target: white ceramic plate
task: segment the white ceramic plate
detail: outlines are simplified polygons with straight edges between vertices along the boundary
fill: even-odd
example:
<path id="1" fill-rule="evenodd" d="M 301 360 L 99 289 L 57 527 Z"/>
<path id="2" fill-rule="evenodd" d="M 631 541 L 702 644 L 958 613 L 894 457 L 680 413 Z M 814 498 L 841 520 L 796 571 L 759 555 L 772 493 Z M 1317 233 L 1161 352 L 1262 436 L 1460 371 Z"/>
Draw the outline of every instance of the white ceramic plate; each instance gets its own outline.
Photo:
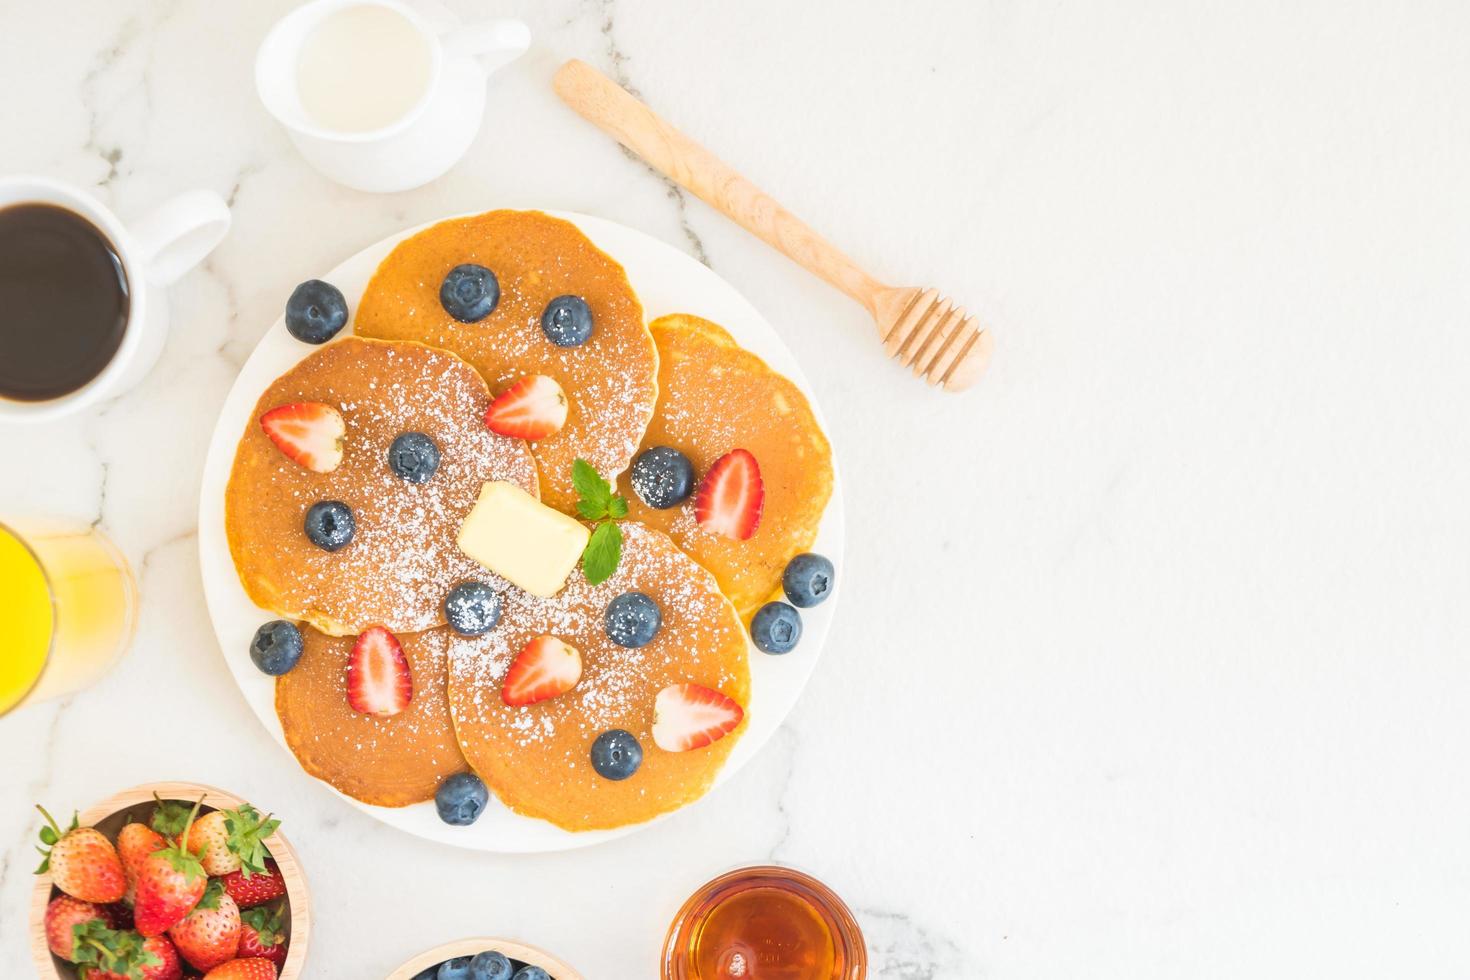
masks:
<path id="1" fill-rule="evenodd" d="M 286 744 L 274 706 L 274 681 L 254 668 L 247 649 L 257 627 L 276 616 L 252 604 L 240 584 L 227 545 L 224 508 L 225 490 L 237 443 L 250 420 L 259 395 L 271 382 L 316 349 L 292 339 L 281 319 L 266 333 L 242 369 L 224 403 L 209 448 L 202 482 L 199 522 L 200 563 L 207 604 L 224 657 L 246 700 L 277 741 Z M 786 346 L 758 311 L 725 281 L 686 254 L 644 233 L 598 218 L 572 213 L 548 212 L 574 223 L 599 247 L 623 265 L 649 320 L 675 312 L 696 314 L 723 325 L 737 341 L 791 379 L 806 393 L 820 422 L 826 426 L 809 385 Z M 375 807 L 342 797 L 381 821 L 422 837 L 463 847 L 496 852 L 537 852 L 570 849 L 618 837 L 647 824 L 586 833 L 571 833 L 544 821 L 520 816 L 494 802 L 471 828 L 449 827 L 439 820 L 432 802 L 401 808 Z M 782 722 L 798 698 L 820 655 L 836 605 L 837 596 L 803 613 L 804 635 L 797 649 L 784 656 L 769 656 L 750 646 L 752 690 L 747 729 L 718 778 L 717 786 L 750 760 Z M 376 267 L 398 242 L 422 229 L 414 228 L 386 239 L 355 255 L 322 277 L 342 290 L 353 310 Z M 843 577 L 843 511 L 840 479 L 836 479 L 814 550 L 832 559 Z"/>

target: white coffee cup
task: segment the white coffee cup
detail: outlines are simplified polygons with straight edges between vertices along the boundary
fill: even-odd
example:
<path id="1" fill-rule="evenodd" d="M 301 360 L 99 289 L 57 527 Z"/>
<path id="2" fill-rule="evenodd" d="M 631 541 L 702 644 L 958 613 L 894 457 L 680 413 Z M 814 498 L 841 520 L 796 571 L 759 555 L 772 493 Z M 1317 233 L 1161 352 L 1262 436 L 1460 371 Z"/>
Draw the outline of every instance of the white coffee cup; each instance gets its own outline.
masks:
<path id="1" fill-rule="evenodd" d="M 530 29 L 518 20 L 497 20 L 436 31 L 418 10 L 398 0 L 315 0 L 290 12 L 269 31 L 259 50 L 256 62 L 257 93 L 268 111 L 283 125 L 303 156 L 324 175 L 354 189 L 377 192 L 401 191 L 420 186 L 442 175 L 463 156 L 482 126 L 488 74 L 519 57 L 530 45 Z M 430 59 L 428 79 L 420 98 L 403 116 L 380 128 L 364 131 L 335 130 L 321 125 L 308 112 L 301 97 L 299 70 L 302 50 L 313 31 L 332 15 L 352 7 L 379 7 L 399 13 L 425 41 Z"/>
<path id="2" fill-rule="evenodd" d="M 42 401 L 19 401 L 0 397 L 0 421 L 44 421 L 75 412 L 106 398 L 115 397 L 139 382 L 156 363 L 167 337 L 169 312 L 165 288 L 202 261 L 222 240 L 230 225 L 230 213 L 224 200 L 213 191 L 199 190 L 182 193 L 143 217 L 125 225 L 97 199 L 79 188 L 46 177 L 18 175 L 0 178 L 0 209 L 19 204 L 47 204 L 66 209 L 84 218 L 105 235 L 121 263 L 128 290 L 128 316 L 120 344 L 109 363 L 85 385 L 62 396 Z"/>

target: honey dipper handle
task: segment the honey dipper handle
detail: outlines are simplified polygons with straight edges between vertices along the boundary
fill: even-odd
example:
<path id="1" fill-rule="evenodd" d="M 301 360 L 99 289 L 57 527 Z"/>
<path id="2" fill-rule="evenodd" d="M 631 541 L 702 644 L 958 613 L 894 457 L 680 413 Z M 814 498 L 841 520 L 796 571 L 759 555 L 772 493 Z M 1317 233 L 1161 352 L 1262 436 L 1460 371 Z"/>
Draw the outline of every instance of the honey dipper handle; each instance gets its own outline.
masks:
<path id="1" fill-rule="evenodd" d="M 650 108 L 587 63 L 573 59 L 565 63 L 554 76 L 553 87 L 565 103 L 646 161 L 653 168 L 685 188 L 817 276 L 851 296 L 872 312 L 881 284 L 861 269 L 856 263 L 744 177 L 655 114 Z"/>

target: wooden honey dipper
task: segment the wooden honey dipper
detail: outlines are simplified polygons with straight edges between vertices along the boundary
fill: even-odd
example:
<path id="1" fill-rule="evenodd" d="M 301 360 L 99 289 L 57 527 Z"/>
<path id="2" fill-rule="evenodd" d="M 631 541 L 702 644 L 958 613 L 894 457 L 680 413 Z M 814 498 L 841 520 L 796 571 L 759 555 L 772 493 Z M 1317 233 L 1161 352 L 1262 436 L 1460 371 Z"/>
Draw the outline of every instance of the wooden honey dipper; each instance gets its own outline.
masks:
<path id="1" fill-rule="evenodd" d="M 674 182 L 681 185 L 797 263 L 861 303 L 872 314 L 886 352 L 923 379 L 953 392 L 967 388 L 982 374 L 990 358 L 992 340 L 988 331 L 975 325 L 975 317 L 931 288 L 889 286 L 880 282 L 755 185 L 654 113 L 650 108 L 590 65 L 576 59 L 566 62 L 556 73 L 552 85 L 563 101 Z"/>

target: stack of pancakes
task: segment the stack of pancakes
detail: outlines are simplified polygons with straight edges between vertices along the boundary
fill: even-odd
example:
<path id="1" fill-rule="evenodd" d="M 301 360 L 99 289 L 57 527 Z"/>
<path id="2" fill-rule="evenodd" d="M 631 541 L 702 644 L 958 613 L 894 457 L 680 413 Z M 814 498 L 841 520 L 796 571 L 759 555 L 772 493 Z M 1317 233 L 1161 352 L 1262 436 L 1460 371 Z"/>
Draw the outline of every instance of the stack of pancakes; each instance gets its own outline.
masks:
<path id="1" fill-rule="evenodd" d="M 745 725 L 707 747 L 677 754 L 658 750 L 651 739 L 654 696 L 669 684 L 701 684 L 751 707 L 745 617 L 773 595 L 788 559 L 811 546 L 832 487 L 831 451 L 802 393 L 714 324 L 689 315 L 667 316 L 645 327 L 642 308 L 622 269 L 570 223 L 536 212 L 499 211 L 438 224 L 400 243 L 379 267 L 356 308 L 354 334 L 312 353 L 263 392 L 254 418 L 282 404 L 314 400 L 337 407 L 347 424 L 343 462 L 331 474 L 312 473 L 279 453 L 253 418 L 239 444 L 227 491 L 226 518 L 231 552 L 247 594 L 260 606 L 302 622 L 306 650 L 294 670 L 277 679 L 277 710 L 289 744 L 306 771 L 366 804 L 402 806 L 431 799 L 444 776 L 472 767 L 511 809 L 577 831 L 638 823 L 691 802 L 707 791 Z M 613 577 L 594 587 L 576 570 L 556 597 L 539 599 L 498 578 L 457 550 L 455 538 L 484 481 L 508 480 L 566 513 L 576 513 L 570 463 L 585 458 L 629 500 L 622 559 Z M 680 449 L 701 475 L 723 453 L 743 447 L 758 459 L 765 488 L 764 512 L 755 535 L 740 542 L 705 531 L 694 519 L 692 499 L 666 511 L 648 508 L 631 489 L 625 472 L 638 452 L 654 445 Z M 354 635 L 372 624 L 397 634 L 413 671 L 413 699 L 406 710 L 389 718 L 357 713 L 347 704 L 345 670 Z M 491 398 L 527 374 L 545 374 L 560 382 L 571 407 L 565 427 L 533 444 L 489 433 L 482 420 Z M 510 662 L 529 639 L 547 632 L 580 649 L 584 674 L 575 689 L 523 708 L 504 705 L 498 689 Z M 467 261 L 489 267 L 500 281 L 501 301 L 488 318 L 466 325 L 446 314 L 437 294 L 448 270 Z M 474 578 L 503 593 L 499 626 L 479 638 L 460 637 L 445 626 L 443 600 L 451 587 Z M 603 612 L 611 598 L 634 589 L 657 601 L 664 621 L 653 641 L 635 650 L 616 646 L 604 634 Z M 541 333 L 540 316 L 551 298 L 567 294 L 583 297 L 594 315 L 594 334 L 580 347 L 558 348 Z M 603 780 L 588 763 L 592 740 L 611 727 L 629 730 L 645 748 L 643 764 L 630 780 Z M 335 553 L 318 549 L 301 533 L 303 514 L 315 501 L 348 502 L 358 522 L 353 544 Z M 393 476 L 385 462 L 391 440 L 407 430 L 427 433 L 442 450 L 434 478 L 414 485 Z"/>

